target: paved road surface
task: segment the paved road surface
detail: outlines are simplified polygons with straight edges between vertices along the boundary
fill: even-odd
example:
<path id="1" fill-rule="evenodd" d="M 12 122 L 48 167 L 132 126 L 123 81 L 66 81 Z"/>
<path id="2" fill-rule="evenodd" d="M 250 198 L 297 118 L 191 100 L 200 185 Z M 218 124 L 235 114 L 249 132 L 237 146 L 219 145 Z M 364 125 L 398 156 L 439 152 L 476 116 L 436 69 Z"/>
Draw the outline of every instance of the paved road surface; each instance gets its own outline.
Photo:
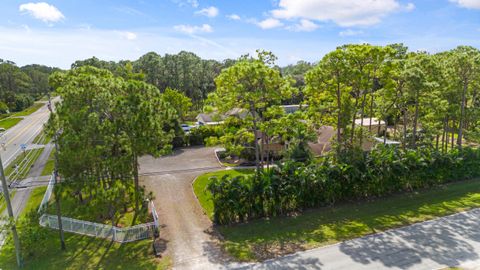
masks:
<path id="1" fill-rule="evenodd" d="M 5 138 L 3 142 L 6 142 L 6 152 L 1 149 L 0 153 L 2 160 L 4 166 L 6 166 L 15 159 L 17 155 L 21 152 L 20 145 L 24 143 L 27 144 L 31 143 L 36 136 L 42 129 L 44 124 L 48 119 L 50 113 L 46 105 L 37 110 L 37 111 L 26 117 L 16 125 L 5 132 L 4 136 Z"/>
<path id="2" fill-rule="evenodd" d="M 46 104 L 39 109 L 37 111 L 26 117 L 15 126 L 5 132 L 2 143 L 6 143 L 6 150 L 0 149 L 0 153 L 4 167 L 8 166 L 21 152 L 20 144 L 31 144 L 35 137 L 39 134 L 42 129 L 44 124 L 48 119 L 50 113 Z M 17 217 L 30 197 L 31 189 L 24 189 L 26 190 L 18 189 L 11 201 L 15 217 Z M 44 151 L 34 165 L 28 176 L 37 179 L 41 173 L 41 167 L 43 168 L 51 149 L 51 146 L 47 146 L 48 151 Z M 0 234 L 0 248 L 3 246 L 5 234 Z M 7 215 L 7 209 L 2 213 L 0 213 L 0 216 Z"/>
<path id="3" fill-rule="evenodd" d="M 475 209 L 470 211 L 449 216 L 365 237 L 344 242 L 334 245 L 298 253 L 278 259 L 270 260 L 258 265 L 245 267 L 244 269 L 320 269 L 324 270 L 375 269 L 404 269 L 419 270 L 442 269 L 448 267 L 459 266 L 463 269 L 480 269 L 480 209 Z"/>
<path id="4" fill-rule="evenodd" d="M 345 242 L 330 246 L 310 250 L 256 264 L 243 264 L 233 263 L 221 253 L 210 221 L 203 213 L 193 193 L 191 184 L 195 177 L 207 171 L 220 169 L 217 164 L 211 148 L 196 148 L 192 149 L 184 149 L 171 156 L 155 159 L 148 157 L 141 159 L 141 170 L 144 174 L 143 181 L 149 191 L 153 191 L 161 225 L 160 233 L 166 253 L 172 257 L 175 269 L 326 269 L 405 269 L 420 270 L 441 269 L 447 266 L 461 266 L 467 269 L 480 269 L 480 209 L 454 215 Z"/>

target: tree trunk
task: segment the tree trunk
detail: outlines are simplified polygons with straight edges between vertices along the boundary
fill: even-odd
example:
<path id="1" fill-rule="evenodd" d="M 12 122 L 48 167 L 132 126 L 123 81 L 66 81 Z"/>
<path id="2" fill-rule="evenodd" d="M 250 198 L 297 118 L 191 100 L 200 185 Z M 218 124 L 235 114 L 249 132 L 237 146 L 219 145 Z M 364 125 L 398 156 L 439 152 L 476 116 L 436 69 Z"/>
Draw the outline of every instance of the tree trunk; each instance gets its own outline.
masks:
<path id="1" fill-rule="evenodd" d="M 337 83 L 337 89 L 336 93 L 337 97 L 337 108 L 338 112 L 337 119 L 337 144 L 338 144 L 337 149 L 337 153 L 338 155 L 341 151 L 342 140 L 341 135 L 341 111 L 342 107 L 341 98 L 340 85 L 341 84 Z"/>
<path id="2" fill-rule="evenodd" d="M 451 137 L 451 149 L 454 149 L 454 137 L 455 133 L 454 131 L 455 123 L 455 122 L 452 118 L 452 122 Z"/>
<path id="3" fill-rule="evenodd" d="M 256 161 L 255 159 L 256 169 L 257 176 L 260 172 L 260 157 L 258 141 L 257 136 L 257 121 L 255 115 L 255 111 L 253 105 L 251 105 L 251 109 L 250 112 L 252 115 L 253 121 L 254 137 L 255 151 L 255 155 Z"/>
<path id="4" fill-rule="evenodd" d="M 414 148 L 416 148 L 417 127 L 418 123 L 419 109 L 419 90 L 416 91 L 415 106 L 415 111 L 413 127 L 412 146 Z"/>
<path id="5" fill-rule="evenodd" d="M 462 148 L 462 143 L 463 129 L 465 114 L 466 98 L 466 94 L 468 87 L 468 80 L 465 79 L 463 85 L 462 98 L 461 109 L 461 113 L 459 123 L 458 136 L 457 140 L 457 144 L 460 149 Z"/>
<path id="6" fill-rule="evenodd" d="M 134 173 L 133 173 L 134 178 L 135 194 L 135 210 L 138 211 L 140 210 L 139 207 L 140 196 L 139 191 L 140 193 L 139 184 L 138 163 L 138 158 L 135 153 L 133 157 L 133 167 Z"/>
<path id="7" fill-rule="evenodd" d="M 361 109 L 361 115 L 360 132 L 360 138 L 359 143 L 360 147 L 362 147 L 363 139 L 363 126 L 365 114 L 365 106 L 367 95 L 365 92 L 362 102 Z M 370 118 L 370 132 L 371 130 L 371 116 Z"/>
<path id="8" fill-rule="evenodd" d="M 443 124 L 442 142 L 441 148 L 442 146 L 442 152 L 445 152 L 445 146 L 446 136 L 448 120 L 448 116 L 446 116 Z"/>
<path id="9" fill-rule="evenodd" d="M 352 146 L 354 142 L 355 130 L 355 123 L 357 112 L 358 101 L 358 97 L 356 97 L 353 111 L 353 115 L 351 127 L 351 134 L 350 143 Z"/>
<path id="10" fill-rule="evenodd" d="M 406 147 L 407 141 L 406 135 L 407 133 L 407 121 L 406 110 L 407 109 L 403 108 L 403 149 L 407 148 Z"/>

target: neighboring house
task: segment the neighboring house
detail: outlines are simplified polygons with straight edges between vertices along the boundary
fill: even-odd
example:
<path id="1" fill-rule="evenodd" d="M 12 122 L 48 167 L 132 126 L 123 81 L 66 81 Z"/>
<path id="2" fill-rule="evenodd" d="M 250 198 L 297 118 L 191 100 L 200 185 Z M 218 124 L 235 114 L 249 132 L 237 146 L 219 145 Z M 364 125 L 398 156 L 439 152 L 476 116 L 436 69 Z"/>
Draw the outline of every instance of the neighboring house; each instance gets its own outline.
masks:
<path id="1" fill-rule="evenodd" d="M 231 116 L 236 117 L 240 119 L 245 119 L 249 114 L 249 113 L 246 109 L 240 108 L 234 108 L 226 112 L 224 116 L 226 117 L 230 117 Z"/>
<path id="2" fill-rule="evenodd" d="M 291 114 L 296 112 L 303 108 L 307 108 L 309 106 L 307 105 L 282 105 L 279 107 L 283 108 L 286 114 Z"/>
<path id="3" fill-rule="evenodd" d="M 215 120 L 220 120 L 223 118 L 215 114 L 210 114 L 200 113 L 196 118 L 198 124 L 201 125 L 217 125 L 223 123 L 223 121 L 217 121 Z"/>
<path id="4" fill-rule="evenodd" d="M 319 156 L 323 155 L 328 152 L 332 149 L 332 141 L 335 136 L 336 136 L 336 132 L 333 127 L 329 126 L 323 126 L 318 129 L 317 130 L 317 141 L 315 142 L 309 142 L 308 144 L 314 156 Z"/>
<path id="5" fill-rule="evenodd" d="M 363 127 L 370 129 L 371 132 L 374 132 L 378 134 L 383 134 L 384 131 L 385 133 L 386 127 L 386 123 L 383 121 L 376 118 L 363 118 Z M 355 120 L 355 125 L 358 126 L 362 125 L 362 120 L 361 118 Z"/>

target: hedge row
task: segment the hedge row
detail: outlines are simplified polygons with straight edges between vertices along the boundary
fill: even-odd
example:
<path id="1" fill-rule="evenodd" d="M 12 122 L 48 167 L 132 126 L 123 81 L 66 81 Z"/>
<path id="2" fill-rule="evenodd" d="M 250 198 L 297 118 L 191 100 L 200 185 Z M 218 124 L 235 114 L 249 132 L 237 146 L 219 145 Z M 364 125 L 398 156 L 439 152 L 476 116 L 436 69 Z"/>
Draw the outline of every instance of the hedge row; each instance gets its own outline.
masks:
<path id="1" fill-rule="evenodd" d="M 343 201 L 350 201 L 387 195 L 395 192 L 410 191 L 433 186 L 449 182 L 468 179 L 480 176 L 480 150 L 469 148 L 444 153 L 428 148 L 413 150 L 403 150 L 380 146 L 370 152 L 352 151 L 345 153 L 339 158 L 332 155 L 308 164 L 289 161 L 271 169 L 260 173 L 256 176 L 245 176 L 231 177 L 227 175 L 221 179 L 213 178 L 207 188 L 211 192 L 214 206 L 214 221 L 218 224 L 228 224 L 242 222 L 251 219 L 284 215 L 308 208 L 331 205 Z"/>

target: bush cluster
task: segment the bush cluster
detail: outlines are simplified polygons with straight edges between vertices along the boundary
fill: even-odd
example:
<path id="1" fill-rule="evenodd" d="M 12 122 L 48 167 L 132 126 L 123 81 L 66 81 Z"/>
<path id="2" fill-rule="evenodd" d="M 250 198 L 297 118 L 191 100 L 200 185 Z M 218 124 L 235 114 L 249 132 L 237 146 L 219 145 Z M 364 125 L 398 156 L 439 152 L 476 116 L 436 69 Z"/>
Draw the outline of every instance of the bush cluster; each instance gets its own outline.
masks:
<path id="1" fill-rule="evenodd" d="M 326 156 L 308 164 L 297 162 L 289 161 L 253 176 L 243 176 L 231 177 L 227 175 L 220 179 L 214 177 L 207 187 L 208 191 L 212 193 L 212 198 L 214 206 L 214 221 L 218 224 L 229 224 L 246 221 L 250 219 L 270 217 L 294 213 L 308 208 L 332 205 L 339 202 L 369 199 L 398 192 L 409 191 L 430 187 L 449 182 L 469 179 L 480 176 L 480 149 L 466 148 L 443 153 L 430 148 L 425 148 L 413 150 L 404 150 L 380 146 L 370 152 L 355 151 L 351 150 L 336 156 Z"/>

